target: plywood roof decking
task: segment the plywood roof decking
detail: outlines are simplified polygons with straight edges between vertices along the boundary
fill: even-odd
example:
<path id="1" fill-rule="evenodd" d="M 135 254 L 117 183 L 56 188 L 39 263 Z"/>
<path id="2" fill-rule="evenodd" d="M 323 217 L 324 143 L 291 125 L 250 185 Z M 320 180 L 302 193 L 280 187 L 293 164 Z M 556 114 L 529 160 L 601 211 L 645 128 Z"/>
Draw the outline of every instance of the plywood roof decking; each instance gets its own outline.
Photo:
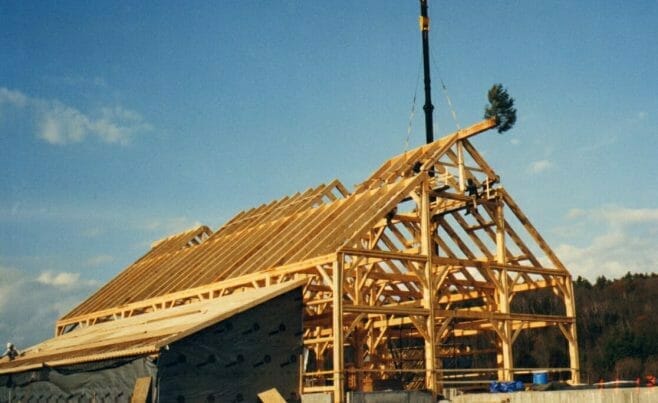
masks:
<path id="1" fill-rule="evenodd" d="M 136 316 L 119 321 L 77 329 L 63 335 L 50 339 L 30 348 L 25 354 L 12 361 L 7 358 L 0 359 L 0 374 L 19 372 L 48 365 L 53 366 L 67 365 L 113 358 L 157 353 L 164 346 L 246 310 L 303 285 L 304 281 L 293 281 L 268 287 L 241 292 L 210 301 L 186 305 Z"/>
<path id="2" fill-rule="evenodd" d="M 418 176 L 382 188 L 362 192 L 321 204 L 321 198 L 337 186 L 335 181 L 331 186 L 321 186 L 313 191 L 287 198 L 239 215 L 201 244 L 147 255 L 130 266 L 62 319 L 66 319 L 126 304 L 220 281 L 323 255 L 337 251 L 341 246 L 348 245 L 361 233 L 383 217 L 419 182 Z"/>

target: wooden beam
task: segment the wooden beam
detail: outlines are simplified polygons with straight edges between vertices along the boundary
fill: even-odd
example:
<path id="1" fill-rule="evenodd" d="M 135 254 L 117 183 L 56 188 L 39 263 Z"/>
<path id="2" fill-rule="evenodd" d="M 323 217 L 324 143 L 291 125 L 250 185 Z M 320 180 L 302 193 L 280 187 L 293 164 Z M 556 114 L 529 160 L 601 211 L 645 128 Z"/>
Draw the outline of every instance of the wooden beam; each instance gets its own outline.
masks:
<path id="1" fill-rule="evenodd" d="M 333 265 L 333 300 L 332 323 L 333 345 L 333 366 L 332 370 L 333 380 L 333 401 L 339 403 L 343 401 L 344 387 L 344 362 L 343 305 L 343 282 L 344 256 L 339 252 L 336 260 Z"/>

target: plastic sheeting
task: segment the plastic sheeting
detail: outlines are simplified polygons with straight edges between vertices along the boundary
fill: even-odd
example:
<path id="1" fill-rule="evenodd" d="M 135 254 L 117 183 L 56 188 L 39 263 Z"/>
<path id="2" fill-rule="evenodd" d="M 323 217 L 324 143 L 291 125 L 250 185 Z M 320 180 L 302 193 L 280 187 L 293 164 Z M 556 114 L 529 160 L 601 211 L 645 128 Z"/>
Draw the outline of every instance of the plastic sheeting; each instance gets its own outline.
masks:
<path id="1" fill-rule="evenodd" d="M 160 402 L 255 402 L 259 392 L 274 388 L 289 401 L 299 400 L 299 363 L 302 350 L 302 290 L 298 288 L 172 344 L 161 351 L 158 367 L 158 394 Z"/>
<path id="2" fill-rule="evenodd" d="M 505 393 L 512 392 L 521 391 L 525 390 L 523 382 L 519 381 L 501 382 L 495 381 L 490 383 L 489 388 L 490 393 Z"/>
<path id="3" fill-rule="evenodd" d="M 0 376 L 0 402 L 129 402 L 138 378 L 151 377 L 154 381 L 150 400 L 162 402 L 255 402 L 259 392 L 274 388 L 289 401 L 299 401 L 299 369 L 302 346 L 302 292 L 300 287 L 172 343 L 161 350 L 156 360 L 143 356 L 62 367 L 51 367 Z"/>
<path id="4" fill-rule="evenodd" d="M 154 378 L 157 370 L 153 360 L 147 357 L 131 358 L 108 360 L 100 362 L 53 368 L 49 367 L 19 373 L 0 376 L 0 402 L 37 401 L 60 402 L 74 401 L 87 402 L 93 401 L 100 402 L 129 402 L 137 378 L 150 376 Z"/>

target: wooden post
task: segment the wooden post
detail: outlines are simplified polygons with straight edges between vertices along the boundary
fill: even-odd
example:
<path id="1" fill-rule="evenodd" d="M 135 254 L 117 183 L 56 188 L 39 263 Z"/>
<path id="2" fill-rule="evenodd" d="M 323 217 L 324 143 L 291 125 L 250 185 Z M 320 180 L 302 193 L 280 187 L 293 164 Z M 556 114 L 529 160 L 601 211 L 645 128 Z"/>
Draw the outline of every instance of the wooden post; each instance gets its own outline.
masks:
<path id="1" fill-rule="evenodd" d="M 513 366 L 512 339 L 512 333 L 511 322 L 507 319 L 503 319 L 499 336 L 501 340 L 501 347 L 500 355 L 502 368 L 500 368 L 498 374 L 499 380 L 511 381 L 513 377 L 511 370 Z M 505 234 L 504 203 L 500 193 L 497 198 L 496 211 L 496 262 L 502 265 L 507 263 L 505 239 Z M 500 286 L 498 290 L 499 295 L 498 302 L 498 312 L 505 314 L 510 314 L 509 295 L 509 279 L 507 269 L 504 268 L 501 272 L 500 277 Z"/>
<path id="2" fill-rule="evenodd" d="M 151 387 L 152 381 L 150 376 L 142 377 L 137 379 L 135 384 L 131 398 L 131 403 L 145 403 L 147 400 L 151 391 Z"/>
<path id="3" fill-rule="evenodd" d="M 459 189 L 462 194 L 465 190 L 465 171 L 463 153 L 463 143 L 461 140 L 457 142 L 458 170 L 459 168 Z"/>
<path id="4" fill-rule="evenodd" d="M 343 371 L 344 367 L 343 326 L 343 303 L 342 299 L 343 291 L 343 280 L 344 258 L 343 253 L 337 253 L 337 259 L 333 265 L 333 303 L 332 322 L 333 344 L 333 387 L 334 403 L 343 403 L 344 383 L 344 376 Z"/>
<path id="5" fill-rule="evenodd" d="M 436 400 L 437 391 L 436 354 L 435 316 L 434 312 L 435 304 L 435 297 L 433 267 L 432 260 L 433 248 L 432 246 L 433 238 L 430 216 L 430 196 L 429 181 L 423 181 L 422 188 L 420 212 L 421 216 L 421 254 L 426 255 L 427 259 L 424 270 L 425 284 L 423 288 L 423 307 L 429 311 L 426 321 L 426 327 L 427 337 L 425 340 L 425 369 L 426 374 L 425 378 L 426 388 L 431 391 L 434 400 Z"/>
<path id="6" fill-rule="evenodd" d="M 360 323 L 356 325 L 356 326 L 353 332 L 353 346 L 355 358 L 354 362 L 356 371 L 356 380 L 357 390 L 363 391 L 364 374 L 362 371 L 364 367 L 364 350 L 363 346 L 365 341 L 363 325 Z"/>
<path id="7" fill-rule="evenodd" d="M 577 328 L 575 320 L 569 327 L 571 337 L 567 339 L 570 359 L 571 377 L 572 384 L 580 384 L 580 371 L 579 356 L 577 340 Z M 570 276 L 565 279 L 565 288 L 569 294 L 564 296 L 564 300 L 566 311 L 566 316 L 576 318 L 575 297 L 573 287 L 573 282 Z"/>

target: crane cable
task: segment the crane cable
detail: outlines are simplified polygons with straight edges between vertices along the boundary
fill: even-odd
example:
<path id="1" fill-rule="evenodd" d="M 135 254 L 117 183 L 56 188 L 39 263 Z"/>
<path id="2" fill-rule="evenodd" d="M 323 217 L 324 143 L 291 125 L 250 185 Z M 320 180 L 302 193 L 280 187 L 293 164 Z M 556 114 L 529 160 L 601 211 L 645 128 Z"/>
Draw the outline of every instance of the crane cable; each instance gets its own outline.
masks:
<path id="1" fill-rule="evenodd" d="M 457 129 L 457 130 L 461 130 L 461 126 L 457 117 L 457 115 L 448 92 L 447 86 L 445 84 L 441 76 L 439 68 L 433 57 L 430 57 L 432 63 L 436 71 L 436 73 L 439 78 L 443 92 L 450 110 L 452 116 Z"/>
<path id="2" fill-rule="evenodd" d="M 413 123 L 413 119 L 415 116 L 417 95 L 419 83 L 420 73 L 420 61 L 418 64 L 417 70 L 416 83 L 410 112 L 407 130 L 407 135 L 405 140 L 404 153 L 408 152 L 410 139 Z"/>
<path id="3" fill-rule="evenodd" d="M 416 104 L 420 75 L 420 63 L 419 61 L 417 72 L 416 83 L 408 122 L 407 133 L 405 140 L 404 153 L 406 153 L 409 149 L 410 139 L 413 127 L 413 121 L 416 111 Z M 461 126 L 455 109 L 451 99 L 446 85 L 441 76 L 439 67 L 432 56 L 431 60 L 441 85 L 442 90 L 457 130 L 461 130 Z"/>

